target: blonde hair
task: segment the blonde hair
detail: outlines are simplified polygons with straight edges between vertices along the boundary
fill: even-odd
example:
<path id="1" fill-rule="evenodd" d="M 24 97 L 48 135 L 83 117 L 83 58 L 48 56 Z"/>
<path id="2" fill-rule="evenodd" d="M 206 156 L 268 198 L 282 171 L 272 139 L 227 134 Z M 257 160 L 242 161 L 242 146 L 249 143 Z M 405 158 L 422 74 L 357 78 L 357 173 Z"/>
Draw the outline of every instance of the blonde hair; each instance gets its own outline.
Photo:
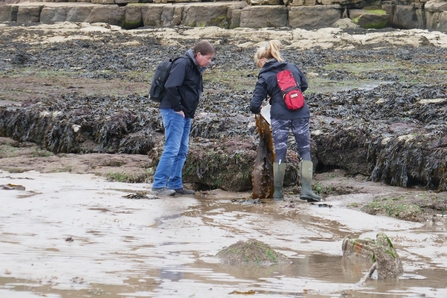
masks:
<path id="1" fill-rule="evenodd" d="M 257 67 L 261 69 L 262 65 L 261 59 L 266 58 L 267 60 L 273 58 L 275 58 L 278 62 L 282 62 L 284 61 L 281 56 L 280 53 L 279 48 L 280 50 L 281 45 L 280 41 L 276 40 L 272 40 L 268 42 L 264 45 L 260 47 L 259 47 L 254 56 L 254 61 Z"/>

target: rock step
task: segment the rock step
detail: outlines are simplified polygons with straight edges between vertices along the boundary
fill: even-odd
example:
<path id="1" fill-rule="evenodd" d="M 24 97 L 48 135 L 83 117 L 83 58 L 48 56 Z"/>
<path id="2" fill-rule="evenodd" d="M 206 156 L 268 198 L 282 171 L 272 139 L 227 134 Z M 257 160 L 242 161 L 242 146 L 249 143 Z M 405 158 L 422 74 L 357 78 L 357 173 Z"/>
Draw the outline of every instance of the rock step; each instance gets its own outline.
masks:
<path id="1" fill-rule="evenodd" d="M 384 2 L 381 7 L 376 10 L 367 10 L 359 9 L 354 1 L 349 1 L 343 5 L 330 0 L 318 5 L 315 1 L 278 1 L 287 4 L 269 5 L 250 5 L 245 1 L 187 2 L 189 3 L 159 3 L 169 1 L 163 0 L 97 0 L 74 2 L 40 2 L 16 0 L 0 0 L 0 22 L 34 23 L 51 24 L 59 22 L 73 22 L 106 23 L 119 26 L 125 29 L 133 29 L 146 26 L 157 27 L 187 26 L 194 27 L 216 26 L 227 29 L 242 27 L 250 28 L 279 27 L 301 28 L 310 30 L 338 26 L 338 21 L 346 19 L 364 28 L 375 28 L 392 27 L 406 29 L 426 29 L 447 32 L 447 2 L 442 2 L 429 1 L 423 6 L 416 3 L 409 5 L 398 5 Z"/>

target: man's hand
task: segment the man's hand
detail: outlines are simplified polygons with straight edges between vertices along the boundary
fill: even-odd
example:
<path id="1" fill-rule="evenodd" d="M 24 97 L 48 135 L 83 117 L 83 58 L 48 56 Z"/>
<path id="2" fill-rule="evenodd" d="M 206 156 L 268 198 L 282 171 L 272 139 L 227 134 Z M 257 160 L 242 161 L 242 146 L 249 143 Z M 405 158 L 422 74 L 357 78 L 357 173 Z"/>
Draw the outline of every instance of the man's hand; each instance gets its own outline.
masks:
<path id="1" fill-rule="evenodd" d="M 183 118 L 185 118 L 185 114 L 184 114 L 183 110 L 181 110 L 177 112 L 174 113 L 177 113 L 181 115 L 182 115 Z"/>

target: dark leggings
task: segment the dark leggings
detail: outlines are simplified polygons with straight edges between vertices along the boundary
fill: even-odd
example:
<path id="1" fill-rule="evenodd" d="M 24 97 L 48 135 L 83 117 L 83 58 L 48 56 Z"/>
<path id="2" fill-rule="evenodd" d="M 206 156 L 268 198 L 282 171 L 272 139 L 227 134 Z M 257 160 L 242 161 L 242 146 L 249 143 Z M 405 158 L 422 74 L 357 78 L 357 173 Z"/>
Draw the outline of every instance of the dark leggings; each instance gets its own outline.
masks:
<path id="1" fill-rule="evenodd" d="M 286 120 L 271 119 L 271 125 L 275 150 L 275 162 L 285 162 L 285 159 L 287 151 L 287 142 L 289 134 L 291 128 L 295 138 L 297 146 L 298 152 L 300 156 L 303 160 L 311 160 L 310 149 L 310 141 L 309 122 L 309 118 L 298 118 L 300 119 Z"/>

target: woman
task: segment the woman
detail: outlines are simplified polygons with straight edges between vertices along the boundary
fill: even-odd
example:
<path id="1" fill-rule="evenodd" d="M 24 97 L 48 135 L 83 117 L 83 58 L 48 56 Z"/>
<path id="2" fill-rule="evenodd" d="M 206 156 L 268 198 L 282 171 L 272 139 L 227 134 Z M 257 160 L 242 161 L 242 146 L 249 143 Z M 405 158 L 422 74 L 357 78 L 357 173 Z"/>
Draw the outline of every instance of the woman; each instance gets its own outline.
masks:
<path id="1" fill-rule="evenodd" d="M 300 164 L 301 174 L 301 188 L 300 199 L 310 202 L 317 202 L 323 199 L 314 193 L 311 185 L 312 179 L 313 165 L 311 160 L 310 147 L 309 121 L 310 115 L 309 109 L 306 102 L 303 107 L 297 110 L 289 110 L 285 103 L 280 89 L 277 82 L 276 76 L 278 72 L 286 68 L 291 71 L 301 90 L 303 92 L 307 89 L 308 85 L 307 81 L 304 75 L 296 65 L 284 62 L 279 51 L 281 44 L 276 40 L 272 40 L 265 45 L 259 48 L 254 56 L 254 60 L 257 67 L 261 68 L 250 105 L 251 112 L 259 115 L 262 103 L 269 95 L 271 107 L 271 126 L 275 150 L 275 159 L 273 167 L 274 171 L 274 193 L 273 198 L 277 201 L 283 200 L 283 183 L 286 164 L 284 163 L 287 151 L 287 141 L 290 128 L 292 131 L 296 141 L 298 152 L 302 160 Z"/>
<path id="2" fill-rule="evenodd" d="M 189 49 L 183 57 L 174 61 L 168 78 L 165 84 L 166 93 L 159 106 L 165 131 L 165 142 L 164 149 L 156 170 L 152 187 L 152 192 L 159 195 L 167 195 L 172 196 L 176 194 L 187 195 L 193 195 L 194 191 L 183 188 L 182 171 L 188 151 L 188 146 L 191 124 L 191 120 L 194 116 L 199 102 L 200 96 L 203 90 L 202 75 L 206 68 L 210 63 L 215 54 L 215 48 L 207 41 L 202 40 L 196 44 L 193 49 Z"/>

